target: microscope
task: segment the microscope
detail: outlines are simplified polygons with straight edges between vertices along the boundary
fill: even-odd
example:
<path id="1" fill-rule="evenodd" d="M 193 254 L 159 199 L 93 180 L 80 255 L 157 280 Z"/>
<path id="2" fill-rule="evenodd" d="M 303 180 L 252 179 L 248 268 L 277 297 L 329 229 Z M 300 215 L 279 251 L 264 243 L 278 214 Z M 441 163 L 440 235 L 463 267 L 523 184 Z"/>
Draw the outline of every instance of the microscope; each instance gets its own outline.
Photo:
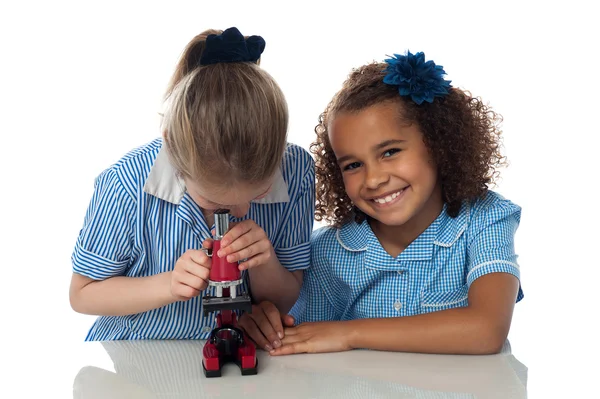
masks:
<path id="1" fill-rule="evenodd" d="M 256 349 L 253 343 L 242 330 L 238 328 L 236 310 L 241 310 L 250 313 L 252 309 L 250 296 L 242 291 L 238 296 L 237 287 L 242 284 L 241 273 L 238 268 L 238 262 L 231 263 L 217 255 L 221 245 L 221 240 L 229 228 L 229 209 L 220 209 L 214 212 L 215 231 L 212 251 L 206 253 L 213 259 L 209 279 L 209 285 L 215 288 L 215 296 L 204 296 L 202 304 L 205 318 L 210 312 L 217 312 L 216 319 L 217 327 L 213 329 L 203 349 L 203 369 L 206 377 L 220 377 L 223 364 L 233 362 L 239 366 L 242 375 L 252 375 L 257 374 L 257 366 Z"/>

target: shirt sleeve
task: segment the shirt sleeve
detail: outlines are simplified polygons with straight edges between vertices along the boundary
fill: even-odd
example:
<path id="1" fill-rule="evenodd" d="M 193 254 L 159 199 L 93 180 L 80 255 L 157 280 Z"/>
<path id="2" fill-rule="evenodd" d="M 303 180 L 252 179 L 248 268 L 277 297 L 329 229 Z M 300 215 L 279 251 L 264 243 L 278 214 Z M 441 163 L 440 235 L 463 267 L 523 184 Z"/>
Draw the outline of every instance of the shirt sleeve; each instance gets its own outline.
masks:
<path id="1" fill-rule="evenodd" d="M 296 180 L 297 187 L 290 187 L 290 200 L 284 218 L 284 224 L 273 243 L 275 252 L 281 265 L 291 271 L 309 268 L 310 260 L 310 237 L 313 229 L 315 205 L 315 179 L 314 162 L 308 153 L 303 152 L 302 155 L 296 154 L 289 157 L 291 162 L 302 165 L 291 166 L 290 170 L 301 175 Z"/>
<path id="2" fill-rule="evenodd" d="M 74 272 L 95 280 L 100 280 L 119 275 L 123 275 L 129 264 L 132 250 L 132 237 L 133 231 L 132 224 L 135 211 L 133 198 L 125 190 L 122 184 L 113 170 L 107 169 L 96 179 L 94 192 L 85 216 L 83 226 L 79 234 L 72 257 L 72 266 Z"/>
<path id="3" fill-rule="evenodd" d="M 330 229 L 322 228 L 313 232 L 311 239 L 311 267 L 305 271 L 299 298 L 289 313 L 295 318 L 296 324 L 307 322 L 340 320 L 339 308 L 344 306 L 350 294 L 340 287 L 340 283 L 332 274 L 331 260 L 328 255 L 332 246 L 330 242 L 333 235 Z M 337 299 L 340 306 L 333 306 Z"/>
<path id="4" fill-rule="evenodd" d="M 312 273 L 310 268 L 305 273 L 302 288 L 299 297 L 297 301 L 289 313 L 295 318 L 295 323 L 298 324 L 306 322 L 327 321 L 337 320 L 334 307 L 330 303 L 324 290 L 321 285 Z"/>
<path id="5" fill-rule="evenodd" d="M 468 267 L 467 282 L 469 286 L 478 278 L 489 273 L 502 272 L 511 274 L 520 280 L 520 271 L 515 250 L 514 240 L 515 234 L 520 222 L 521 208 L 507 200 L 501 199 L 479 211 L 474 217 L 471 227 L 471 235 L 468 246 Z M 523 299 L 523 293 L 520 286 L 517 301 Z"/>

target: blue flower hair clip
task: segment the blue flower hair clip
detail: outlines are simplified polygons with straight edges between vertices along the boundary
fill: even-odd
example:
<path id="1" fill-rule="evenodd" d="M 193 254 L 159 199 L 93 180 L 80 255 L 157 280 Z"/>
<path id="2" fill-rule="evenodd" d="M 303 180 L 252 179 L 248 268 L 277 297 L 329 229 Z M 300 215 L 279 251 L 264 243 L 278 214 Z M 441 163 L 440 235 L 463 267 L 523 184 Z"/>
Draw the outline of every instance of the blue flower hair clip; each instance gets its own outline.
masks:
<path id="1" fill-rule="evenodd" d="M 219 35 L 212 34 L 207 36 L 204 50 L 199 61 L 199 65 L 209 65 L 219 63 L 244 62 L 256 62 L 260 57 L 265 48 L 266 44 L 263 38 L 259 36 L 251 36 L 246 39 L 237 28 L 233 27 L 224 31 Z"/>
<path id="2" fill-rule="evenodd" d="M 391 58 L 384 60 L 388 65 L 386 69 L 387 74 L 384 78 L 384 83 L 391 85 L 398 86 L 398 91 L 401 96 L 410 96 L 413 101 L 420 105 L 425 101 L 432 103 L 435 97 L 443 97 L 449 93 L 450 81 L 443 78 L 446 73 L 441 65 L 436 65 L 432 60 L 425 62 L 425 56 L 423 52 L 419 52 L 413 55 L 409 50 L 406 55 L 400 55 L 396 54 Z"/>

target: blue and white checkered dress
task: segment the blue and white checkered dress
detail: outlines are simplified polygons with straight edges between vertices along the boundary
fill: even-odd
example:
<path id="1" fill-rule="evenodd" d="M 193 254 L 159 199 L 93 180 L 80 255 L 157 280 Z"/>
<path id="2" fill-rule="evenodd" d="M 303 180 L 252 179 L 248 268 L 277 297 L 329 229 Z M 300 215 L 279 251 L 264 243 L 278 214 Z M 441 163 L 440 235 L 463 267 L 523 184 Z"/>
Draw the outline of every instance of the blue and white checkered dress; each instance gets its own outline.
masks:
<path id="1" fill-rule="evenodd" d="M 346 224 L 339 229 L 331 227 L 323 227 L 314 232 L 311 241 L 311 267 L 304 274 L 304 281 L 299 300 L 290 313 L 296 317 L 298 323 L 310 321 L 407 316 L 466 306 L 469 286 L 478 278 L 488 273 L 505 272 L 521 278 L 514 247 L 514 236 L 520 220 L 521 208 L 491 190 L 485 199 L 463 205 L 458 216 L 454 218 L 449 217 L 444 209 L 433 223 L 397 257 L 392 257 L 382 247 L 367 222 L 360 224 L 353 222 Z M 517 302 L 523 298 L 523 291 L 519 288 Z"/>
<path id="2" fill-rule="evenodd" d="M 209 237 L 212 226 L 208 226 L 200 209 L 187 193 L 183 182 L 176 174 L 162 145 L 162 138 L 131 151 L 114 165 L 107 169 L 96 179 L 94 192 L 72 256 L 73 271 L 98 281 L 115 276 L 143 277 L 173 270 L 176 261 L 187 249 L 200 249 L 204 240 Z M 289 144 L 271 191 L 267 196 L 252 202 L 248 214 L 243 218 L 230 218 L 234 222 L 250 218 L 264 229 L 271 241 L 281 264 L 289 270 L 301 270 L 309 267 L 310 253 L 310 236 L 313 229 L 314 201 L 314 161 L 305 149 Z M 151 339 L 206 339 L 215 326 L 214 313 L 203 318 L 201 295 L 188 301 L 175 303 L 143 313 L 125 316 L 102 316 L 98 318 L 87 335 L 86 340 Z M 207 295 L 214 295 L 214 286 L 206 290 Z"/>

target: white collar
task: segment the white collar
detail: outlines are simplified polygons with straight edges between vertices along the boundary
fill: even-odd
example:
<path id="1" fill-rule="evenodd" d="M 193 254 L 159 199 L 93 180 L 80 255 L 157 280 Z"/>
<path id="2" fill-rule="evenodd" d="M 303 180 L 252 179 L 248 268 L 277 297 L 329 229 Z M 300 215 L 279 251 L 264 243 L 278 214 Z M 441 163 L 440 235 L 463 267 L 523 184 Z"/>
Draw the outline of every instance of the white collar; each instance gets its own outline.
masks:
<path id="1" fill-rule="evenodd" d="M 166 148 L 163 144 L 150 171 L 144 187 L 144 192 L 174 204 L 179 204 L 186 191 L 185 181 L 176 173 L 176 170 L 170 162 Z M 256 203 L 274 203 L 289 202 L 288 186 L 284 179 L 279 167 L 276 172 L 274 181 L 268 194 L 261 198 L 250 201 Z"/>

